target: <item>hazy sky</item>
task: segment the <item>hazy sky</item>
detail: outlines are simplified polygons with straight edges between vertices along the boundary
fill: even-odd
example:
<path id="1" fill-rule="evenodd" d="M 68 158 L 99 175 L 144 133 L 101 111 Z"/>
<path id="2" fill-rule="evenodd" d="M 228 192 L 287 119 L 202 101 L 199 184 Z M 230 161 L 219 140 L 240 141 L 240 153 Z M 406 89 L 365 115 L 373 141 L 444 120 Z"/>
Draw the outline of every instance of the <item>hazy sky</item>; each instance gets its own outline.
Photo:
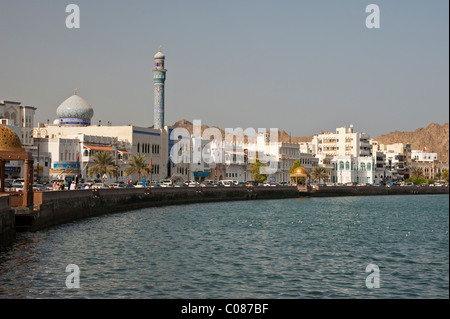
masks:
<path id="1" fill-rule="evenodd" d="M 89 102 L 94 109 L 93 123 L 133 124 L 143 126 L 153 126 L 153 86 L 152 79 L 153 57 L 161 43 L 166 59 L 166 124 L 170 125 L 183 118 L 189 120 L 200 119 L 205 124 L 223 127 L 273 127 L 285 130 L 295 136 L 307 136 L 353 123 L 357 131 L 365 131 L 373 137 L 396 130 L 411 131 L 434 122 L 441 124 L 449 122 L 449 2 L 445 0 L 420 1 L 404 0 L 386 1 L 250 0 L 161 1 L 51 0 L 0 0 L 0 100 L 10 100 L 37 107 L 35 123 L 56 119 L 56 108 L 78 88 L 78 94 Z M 381 12 L 381 29 L 366 29 L 366 6 L 372 3 L 379 5 Z M 81 29 L 67 29 L 65 7 L 71 3 L 79 5 L 81 13 Z"/>

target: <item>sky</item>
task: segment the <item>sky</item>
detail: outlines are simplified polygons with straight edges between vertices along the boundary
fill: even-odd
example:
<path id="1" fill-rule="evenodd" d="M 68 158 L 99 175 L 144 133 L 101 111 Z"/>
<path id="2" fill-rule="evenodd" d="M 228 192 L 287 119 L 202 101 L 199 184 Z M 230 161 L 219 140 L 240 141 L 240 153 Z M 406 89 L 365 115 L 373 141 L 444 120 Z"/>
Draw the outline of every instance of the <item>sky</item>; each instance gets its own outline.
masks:
<path id="1" fill-rule="evenodd" d="M 165 65 L 167 72 L 165 103 L 165 124 L 170 125 L 181 119 L 200 120 L 205 124 L 228 128 L 277 128 L 296 136 L 309 136 L 353 124 L 356 131 L 365 132 L 374 137 L 397 130 L 412 131 L 432 123 L 449 123 L 449 2 L 445 0 L 420 1 L 416 0 L 303 0 L 234 0 L 146 1 L 76 0 L 65 1 L 45 0 L 0 0 L 0 100 L 17 101 L 37 108 L 35 122 L 54 122 L 57 107 L 77 89 L 79 94 L 94 108 L 93 124 L 111 122 L 113 126 L 130 124 L 147 127 L 153 126 L 153 58 L 160 44 L 166 57 Z M 80 7 L 80 29 L 66 28 L 66 6 L 73 3 Z M 380 29 L 366 28 L 366 6 L 373 3 L 380 7 Z"/>

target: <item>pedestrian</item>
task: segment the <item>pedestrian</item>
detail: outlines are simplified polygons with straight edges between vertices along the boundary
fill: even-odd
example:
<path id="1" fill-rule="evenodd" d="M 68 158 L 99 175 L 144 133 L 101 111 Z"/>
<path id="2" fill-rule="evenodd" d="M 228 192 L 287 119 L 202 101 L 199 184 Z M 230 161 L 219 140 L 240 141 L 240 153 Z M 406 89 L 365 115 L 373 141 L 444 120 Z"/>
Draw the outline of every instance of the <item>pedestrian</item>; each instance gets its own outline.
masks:
<path id="1" fill-rule="evenodd" d="M 55 180 L 53 183 L 53 191 L 57 190 L 57 185 Z"/>
<path id="2" fill-rule="evenodd" d="M 62 180 L 59 185 L 60 186 L 60 190 L 64 190 L 64 184 Z"/>
<path id="3" fill-rule="evenodd" d="M 76 189 L 76 185 L 75 181 L 72 181 L 71 185 L 70 186 L 70 190 L 75 190 Z"/>

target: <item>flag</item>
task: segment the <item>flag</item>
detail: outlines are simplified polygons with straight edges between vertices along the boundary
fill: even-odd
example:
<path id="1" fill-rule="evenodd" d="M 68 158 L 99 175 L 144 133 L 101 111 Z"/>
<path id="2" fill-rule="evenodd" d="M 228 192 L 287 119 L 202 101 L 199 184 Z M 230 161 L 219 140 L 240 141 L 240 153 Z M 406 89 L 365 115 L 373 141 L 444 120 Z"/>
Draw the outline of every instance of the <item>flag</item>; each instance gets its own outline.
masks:
<path id="1" fill-rule="evenodd" d="M 426 145 L 423 150 L 426 151 Z"/>
<path id="2" fill-rule="evenodd" d="M 79 152 L 77 155 L 77 162 L 79 162 Z"/>

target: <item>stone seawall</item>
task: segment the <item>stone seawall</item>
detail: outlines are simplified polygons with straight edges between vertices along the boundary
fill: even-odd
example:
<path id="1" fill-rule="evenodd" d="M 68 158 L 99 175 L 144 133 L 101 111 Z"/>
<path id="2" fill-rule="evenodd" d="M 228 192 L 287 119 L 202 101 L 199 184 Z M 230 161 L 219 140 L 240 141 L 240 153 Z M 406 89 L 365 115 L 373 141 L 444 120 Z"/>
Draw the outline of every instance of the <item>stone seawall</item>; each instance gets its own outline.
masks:
<path id="1" fill-rule="evenodd" d="M 15 240 L 16 228 L 15 222 L 14 211 L 11 210 L 10 205 L 10 195 L 0 195 L 0 247 L 7 246 L 11 244 Z"/>
<path id="2" fill-rule="evenodd" d="M 443 187 L 394 187 L 390 188 L 370 186 L 362 187 L 325 187 L 309 192 L 298 192 L 296 187 L 261 187 L 247 188 L 243 187 L 203 188 L 192 188 L 110 189 L 43 192 L 34 194 L 34 207 L 32 211 L 16 210 L 16 227 L 18 231 L 32 231 L 60 224 L 74 220 L 108 213 L 132 210 L 141 208 L 168 205 L 179 205 L 196 203 L 243 200 L 292 198 L 303 196 L 317 197 L 350 196 L 395 195 L 432 194 L 448 194 L 450 189 Z"/>
<path id="3" fill-rule="evenodd" d="M 110 189 L 88 190 L 62 191 L 35 193 L 34 198 L 35 206 L 33 212 L 16 213 L 17 231 L 32 231 L 78 219 L 95 216 L 107 213 L 124 211 L 149 207 L 168 205 L 177 205 L 206 202 L 264 199 L 294 198 L 298 196 L 298 192 L 295 187 L 257 187 L 250 189 L 243 187 L 232 187 L 228 188 L 170 188 L 132 189 Z"/>
<path id="4" fill-rule="evenodd" d="M 414 195 L 423 194 L 421 195 L 430 194 L 449 194 L 449 188 L 445 187 L 437 187 L 397 186 L 390 187 L 378 186 L 365 186 L 361 187 L 355 186 L 339 186 L 325 187 L 327 186 L 319 188 L 317 191 L 310 192 L 309 196 L 314 197 L 322 197 L 345 196 L 364 196 L 387 195 Z"/>

